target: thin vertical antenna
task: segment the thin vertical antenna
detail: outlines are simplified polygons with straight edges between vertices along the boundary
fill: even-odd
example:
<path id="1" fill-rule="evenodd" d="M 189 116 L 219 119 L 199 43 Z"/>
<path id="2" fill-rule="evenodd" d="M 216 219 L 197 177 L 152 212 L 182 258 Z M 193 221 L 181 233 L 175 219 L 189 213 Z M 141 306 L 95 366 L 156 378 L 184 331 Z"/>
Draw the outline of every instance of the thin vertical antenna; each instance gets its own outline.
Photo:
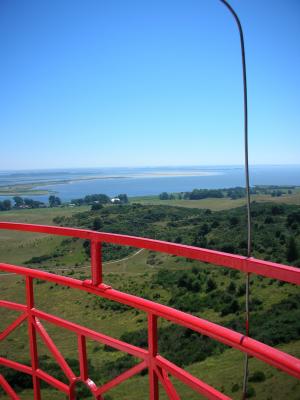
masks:
<path id="1" fill-rule="evenodd" d="M 248 113 L 247 90 L 246 62 L 245 53 L 245 49 L 243 32 L 241 24 L 239 19 L 236 13 L 229 3 L 225 0 L 220 0 L 227 8 L 230 11 L 234 18 L 238 27 L 240 37 L 240 41 L 242 60 L 243 83 L 244 105 L 244 151 L 245 173 L 246 192 L 247 214 L 247 257 L 251 257 L 251 246 L 252 242 L 251 237 L 251 220 L 250 197 L 250 189 L 249 168 L 248 145 Z M 246 335 L 249 336 L 249 279 L 250 277 L 248 272 L 246 278 Z M 248 380 L 248 353 L 245 356 L 244 370 L 243 389 L 243 400 L 246 399 L 247 386 Z"/>

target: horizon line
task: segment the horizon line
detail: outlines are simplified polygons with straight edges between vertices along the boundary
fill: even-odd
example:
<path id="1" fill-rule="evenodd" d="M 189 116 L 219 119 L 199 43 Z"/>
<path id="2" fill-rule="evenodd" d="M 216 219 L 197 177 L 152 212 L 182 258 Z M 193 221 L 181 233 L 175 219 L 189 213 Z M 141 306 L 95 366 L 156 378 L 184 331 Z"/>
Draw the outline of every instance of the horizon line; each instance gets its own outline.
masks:
<path id="1" fill-rule="evenodd" d="M 28 172 L 35 171 L 52 171 L 75 170 L 73 169 L 80 170 L 103 169 L 110 169 L 108 168 L 117 169 L 126 169 L 130 168 L 134 169 L 145 168 L 186 168 L 205 167 L 203 168 L 212 167 L 238 167 L 245 168 L 244 164 L 180 164 L 174 165 L 171 164 L 167 165 L 133 165 L 111 166 L 107 165 L 99 166 L 79 166 L 57 167 L 28 168 L 6 169 L 0 169 L 0 172 L 15 172 L 24 171 Z M 253 163 L 249 164 L 250 167 L 269 166 L 300 166 L 300 163 L 269 163 L 265 164 L 259 163 Z"/>

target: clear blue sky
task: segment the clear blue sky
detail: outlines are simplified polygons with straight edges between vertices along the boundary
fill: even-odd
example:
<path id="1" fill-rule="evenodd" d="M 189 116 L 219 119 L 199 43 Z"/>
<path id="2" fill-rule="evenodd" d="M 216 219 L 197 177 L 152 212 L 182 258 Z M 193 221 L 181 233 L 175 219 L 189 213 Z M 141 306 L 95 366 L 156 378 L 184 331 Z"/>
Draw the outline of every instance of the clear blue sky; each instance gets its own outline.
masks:
<path id="1" fill-rule="evenodd" d="M 0 0 L 0 132 L 1 136 L 0 169 L 87 167 L 109 166 L 241 164 L 243 160 L 243 128 L 241 63 L 237 29 L 229 12 L 218 0 L 153 0 L 149 1 L 115 0 Z M 300 0 L 230 0 L 242 20 L 245 34 L 249 92 L 249 109 L 250 163 L 255 164 L 300 163 Z"/>

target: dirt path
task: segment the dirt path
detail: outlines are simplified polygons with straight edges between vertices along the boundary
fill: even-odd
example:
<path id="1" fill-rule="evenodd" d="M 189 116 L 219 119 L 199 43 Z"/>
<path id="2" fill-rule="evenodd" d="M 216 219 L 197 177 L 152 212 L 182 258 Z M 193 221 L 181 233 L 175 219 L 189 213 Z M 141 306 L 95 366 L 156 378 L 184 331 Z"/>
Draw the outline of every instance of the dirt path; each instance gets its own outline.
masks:
<path id="1" fill-rule="evenodd" d="M 141 249 L 139 250 L 133 254 L 122 259 L 115 260 L 111 261 L 103 262 L 103 266 L 104 265 L 114 264 L 126 261 L 136 256 L 145 250 L 146 249 Z M 0 273 L 0 277 L 7 276 L 19 276 L 19 275 L 12 273 Z M 69 268 L 76 269 L 76 268 L 85 269 L 90 268 L 90 265 L 86 266 L 70 267 Z M 67 269 L 68 269 L 68 267 L 63 268 L 55 269 L 55 271 L 63 271 Z"/>

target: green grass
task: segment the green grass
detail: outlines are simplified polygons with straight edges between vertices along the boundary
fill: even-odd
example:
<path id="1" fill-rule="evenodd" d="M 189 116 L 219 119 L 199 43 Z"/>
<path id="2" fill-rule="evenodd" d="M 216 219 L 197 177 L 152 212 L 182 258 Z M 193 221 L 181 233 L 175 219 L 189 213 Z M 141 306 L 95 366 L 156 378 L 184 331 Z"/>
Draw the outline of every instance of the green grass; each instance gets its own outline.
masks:
<path id="1" fill-rule="evenodd" d="M 209 209 L 215 211 L 226 210 L 239 207 L 245 205 L 245 200 L 244 198 L 233 200 L 227 197 L 221 198 L 208 198 L 200 200 L 160 200 L 158 196 L 143 196 L 141 197 L 134 197 L 130 198 L 130 203 L 137 203 L 145 205 L 164 205 L 184 207 L 190 208 Z M 296 189 L 292 194 L 286 194 L 279 197 L 273 197 L 270 195 L 252 195 L 251 198 L 252 201 L 261 202 L 274 202 L 280 204 L 291 204 L 300 205 L 300 189 Z"/>

